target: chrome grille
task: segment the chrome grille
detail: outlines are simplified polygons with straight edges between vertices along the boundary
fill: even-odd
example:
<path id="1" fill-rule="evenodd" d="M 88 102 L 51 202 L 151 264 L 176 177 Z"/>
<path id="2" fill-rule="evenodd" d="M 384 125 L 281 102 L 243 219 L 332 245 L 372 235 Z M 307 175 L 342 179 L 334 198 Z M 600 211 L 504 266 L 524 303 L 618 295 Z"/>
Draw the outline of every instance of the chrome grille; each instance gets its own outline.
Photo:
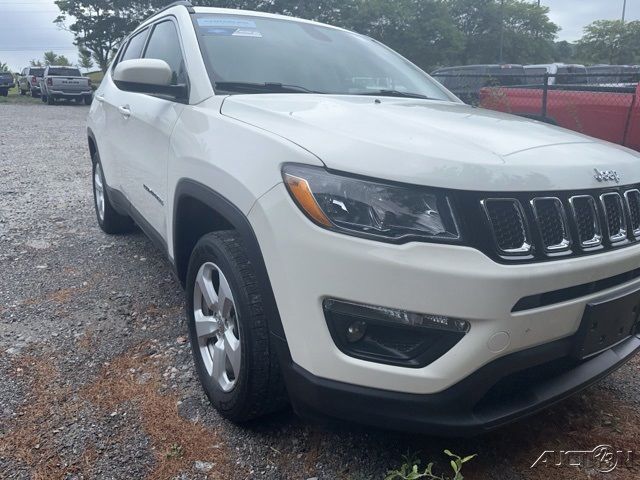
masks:
<path id="1" fill-rule="evenodd" d="M 489 199 L 483 202 L 483 206 L 488 217 L 492 228 L 494 239 L 499 250 L 506 255 L 519 255 L 528 253 L 531 248 L 526 220 L 520 203 L 514 199 Z"/>
<path id="2" fill-rule="evenodd" d="M 561 192 L 553 196 L 529 195 L 522 193 L 513 194 L 513 198 L 479 198 L 488 222 L 493 242 L 493 254 L 511 261 L 551 258 L 566 255 L 585 254 L 623 246 L 640 241 L 640 186 L 615 189 L 611 188 L 574 195 Z"/>
<path id="3" fill-rule="evenodd" d="M 640 190 L 635 189 L 625 192 L 625 198 L 629 211 L 630 223 L 630 229 L 635 237 L 640 237 Z"/>
<path id="4" fill-rule="evenodd" d="M 619 193 L 611 192 L 601 195 L 601 201 L 604 209 L 605 217 L 605 226 L 606 224 L 609 239 L 613 244 L 625 240 L 627 237 L 626 222 L 622 198 Z"/>
<path id="5" fill-rule="evenodd" d="M 593 248 L 601 245 L 602 241 L 601 229 L 597 211 L 596 203 L 593 197 L 584 195 L 586 196 L 579 196 L 571 197 L 569 201 L 578 233 L 580 246 L 583 248 Z"/>
<path id="6" fill-rule="evenodd" d="M 562 203 L 560 199 L 553 197 L 535 198 L 531 203 L 534 213 L 537 225 L 539 229 L 544 249 L 548 252 L 554 252 L 567 250 L 571 244 L 571 238 L 566 217 Z"/>

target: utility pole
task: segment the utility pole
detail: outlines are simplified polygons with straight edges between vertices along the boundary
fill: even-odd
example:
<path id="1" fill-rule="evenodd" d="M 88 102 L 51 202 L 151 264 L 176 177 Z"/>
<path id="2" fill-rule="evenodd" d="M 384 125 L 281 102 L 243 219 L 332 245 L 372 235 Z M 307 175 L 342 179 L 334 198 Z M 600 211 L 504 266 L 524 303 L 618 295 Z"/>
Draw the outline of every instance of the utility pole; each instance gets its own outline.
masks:
<path id="1" fill-rule="evenodd" d="M 503 56 L 504 34 L 504 0 L 501 0 L 501 17 L 500 36 L 499 57 L 499 64 L 503 64 Z"/>
<path id="2" fill-rule="evenodd" d="M 622 23 L 626 22 L 625 21 L 626 9 L 627 0 L 623 0 L 623 4 L 622 19 Z"/>

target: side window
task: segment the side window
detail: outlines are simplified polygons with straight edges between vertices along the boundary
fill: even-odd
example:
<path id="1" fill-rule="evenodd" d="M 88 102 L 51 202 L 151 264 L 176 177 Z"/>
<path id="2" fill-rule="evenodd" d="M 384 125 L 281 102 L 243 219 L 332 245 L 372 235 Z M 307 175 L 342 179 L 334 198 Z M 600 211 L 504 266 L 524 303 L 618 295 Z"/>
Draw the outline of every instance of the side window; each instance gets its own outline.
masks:
<path id="1" fill-rule="evenodd" d="M 187 83 L 186 69 L 184 60 L 181 49 L 178 33 L 174 23 L 171 21 L 166 21 L 156 25 L 152 33 L 145 52 L 144 58 L 158 59 L 163 60 L 169 65 L 172 71 L 172 84 L 174 85 Z"/>
<path id="2" fill-rule="evenodd" d="M 146 29 L 133 36 L 130 40 L 119 61 L 119 62 L 132 59 L 137 59 L 141 57 L 144 46 L 148 33 L 148 29 Z"/>

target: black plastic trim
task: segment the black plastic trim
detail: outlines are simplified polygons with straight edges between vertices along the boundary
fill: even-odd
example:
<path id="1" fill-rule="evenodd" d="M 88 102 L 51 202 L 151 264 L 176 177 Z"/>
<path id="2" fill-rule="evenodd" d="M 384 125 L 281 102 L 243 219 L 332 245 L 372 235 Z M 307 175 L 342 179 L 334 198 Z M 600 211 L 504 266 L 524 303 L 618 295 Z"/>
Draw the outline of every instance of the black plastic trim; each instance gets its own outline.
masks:
<path id="1" fill-rule="evenodd" d="M 225 197 L 204 185 L 189 179 L 181 179 L 177 184 L 175 192 L 173 217 L 174 221 L 173 238 L 174 252 L 177 256 L 179 247 L 178 234 L 181 228 L 189 228 L 189 225 L 184 225 L 178 215 L 178 211 L 181 201 L 186 198 L 196 199 L 216 212 L 229 222 L 240 235 L 261 287 L 263 295 L 263 302 L 271 333 L 286 342 L 286 337 L 265 263 L 256 235 L 246 215 Z M 178 276 L 183 284 L 186 276 L 181 259 L 175 258 Z"/>
<path id="2" fill-rule="evenodd" d="M 528 386 L 527 394 L 505 405 L 488 404 L 483 406 L 481 401 L 493 386 L 506 377 L 517 372 L 544 365 L 569 356 L 575 341 L 574 336 L 502 357 L 483 367 L 457 384 L 439 393 L 424 395 L 394 392 L 349 384 L 325 379 L 313 375 L 293 362 L 284 350 L 280 350 L 281 364 L 294 410 L 301 416 L 316 419 L 332 418 L 379 427 L 384 429 L 433 434 L 445 436 L 475 436 L 531 415 L 586 388 L 620 367 L 640 350 L 640 337 L 634 336 L 595 357 L 558 374 L 552 375 L 543 383 Z"/>
<path id="3" fill-rule="evenodd" d="M 123 193 L 116 189 L 107 186 L 107 191 L 110 201 L 117 210 L 125 213 L 130 216 L 145 234 L 154 244 L 158 248 L 166 255 L 168 256 L 168 251 L 167 244 L 162 236 L 143 216 L 130 202 Z"/>
<path id="4" fill-rule="evenodd" d="M 542 307 L 580 298 L 585 296 L 594 294 L 607 289 L 615 287 L 640 278 L 640 267 L 633 270 L 611 277 L 596 281 L 530 296 L 524 297 L 515 304 L 511 311 L 514 312 L 519 312 Z"/>

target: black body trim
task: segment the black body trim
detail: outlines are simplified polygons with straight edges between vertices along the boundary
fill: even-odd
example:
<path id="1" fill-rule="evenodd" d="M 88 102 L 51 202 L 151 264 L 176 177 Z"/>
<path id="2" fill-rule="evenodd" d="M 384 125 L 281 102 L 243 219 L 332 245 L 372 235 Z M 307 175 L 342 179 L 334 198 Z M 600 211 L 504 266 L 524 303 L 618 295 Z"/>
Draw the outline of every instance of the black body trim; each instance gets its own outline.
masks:
<path id="1" fill-rule="evenodd" d="M 189 225 L 184 225 L 178 215 L 178 209 L 183 198 L 193 198 L 208 206 L 219 214 L 232 225 L 242 238 L 249 259 L 253 266 L 254 270 L 262 289 L 265 312 L 268 319 L 270 332 L 277 337 L 286 342 L 286 337 L 267 270 L 257 238 L 249 221 L 242 211 L 223 196 L 204 185 L 189 179 L 181 179 L 176 186 L 173 217 L 173 241 L 176 264 L 179 278 L 184 282 L 187 270 L 181 266 L 185 263 L 178 256 L 179 241 L 177 235 L 181 228 L 189 228 Z"/>
<path id="2" fill-rule="evenodd" d="M 519 300 L 511 310 L 513 312 L 519 312 L 559 303 L 579 298 L 597 293 L 632 281 L 640 278 L 640 267 L 639 268 L 608 278 L 562 289 L 542 293 L 525 297 Z"/>
<path id="3" fill-rule="evenodd" d="M 130 216 L 150 240 L 168 257 L 168 249 L 167 244 L 162 236 L 143 216 L 129 201 L 120 191 L 107 186 L 107 191 L 109 199 L 116 210 Z"/>
<path id="4" fill-rule="evenodd" d="M 294 410 L 301 416 L 315 419 L 329 417 L 388 429 L 451 436 L 475 436 L 531 415 L 584 389 L 620 367 L 640 350 L 640 337 L 636 335 L 595 357 L 581 363 L 568 359 L 576 338 L 570 337 L 512 354 L 491 362 L 457 384 L 439 393 L 424 395 L 394 392 L 349 384 L 316 377 L 296 364 L 281 350 L 281 364 Z M 515 394 L 506 393 L 508 376 L 537 369 L 543 373 L 544 381 L 519 383 Z"/>

